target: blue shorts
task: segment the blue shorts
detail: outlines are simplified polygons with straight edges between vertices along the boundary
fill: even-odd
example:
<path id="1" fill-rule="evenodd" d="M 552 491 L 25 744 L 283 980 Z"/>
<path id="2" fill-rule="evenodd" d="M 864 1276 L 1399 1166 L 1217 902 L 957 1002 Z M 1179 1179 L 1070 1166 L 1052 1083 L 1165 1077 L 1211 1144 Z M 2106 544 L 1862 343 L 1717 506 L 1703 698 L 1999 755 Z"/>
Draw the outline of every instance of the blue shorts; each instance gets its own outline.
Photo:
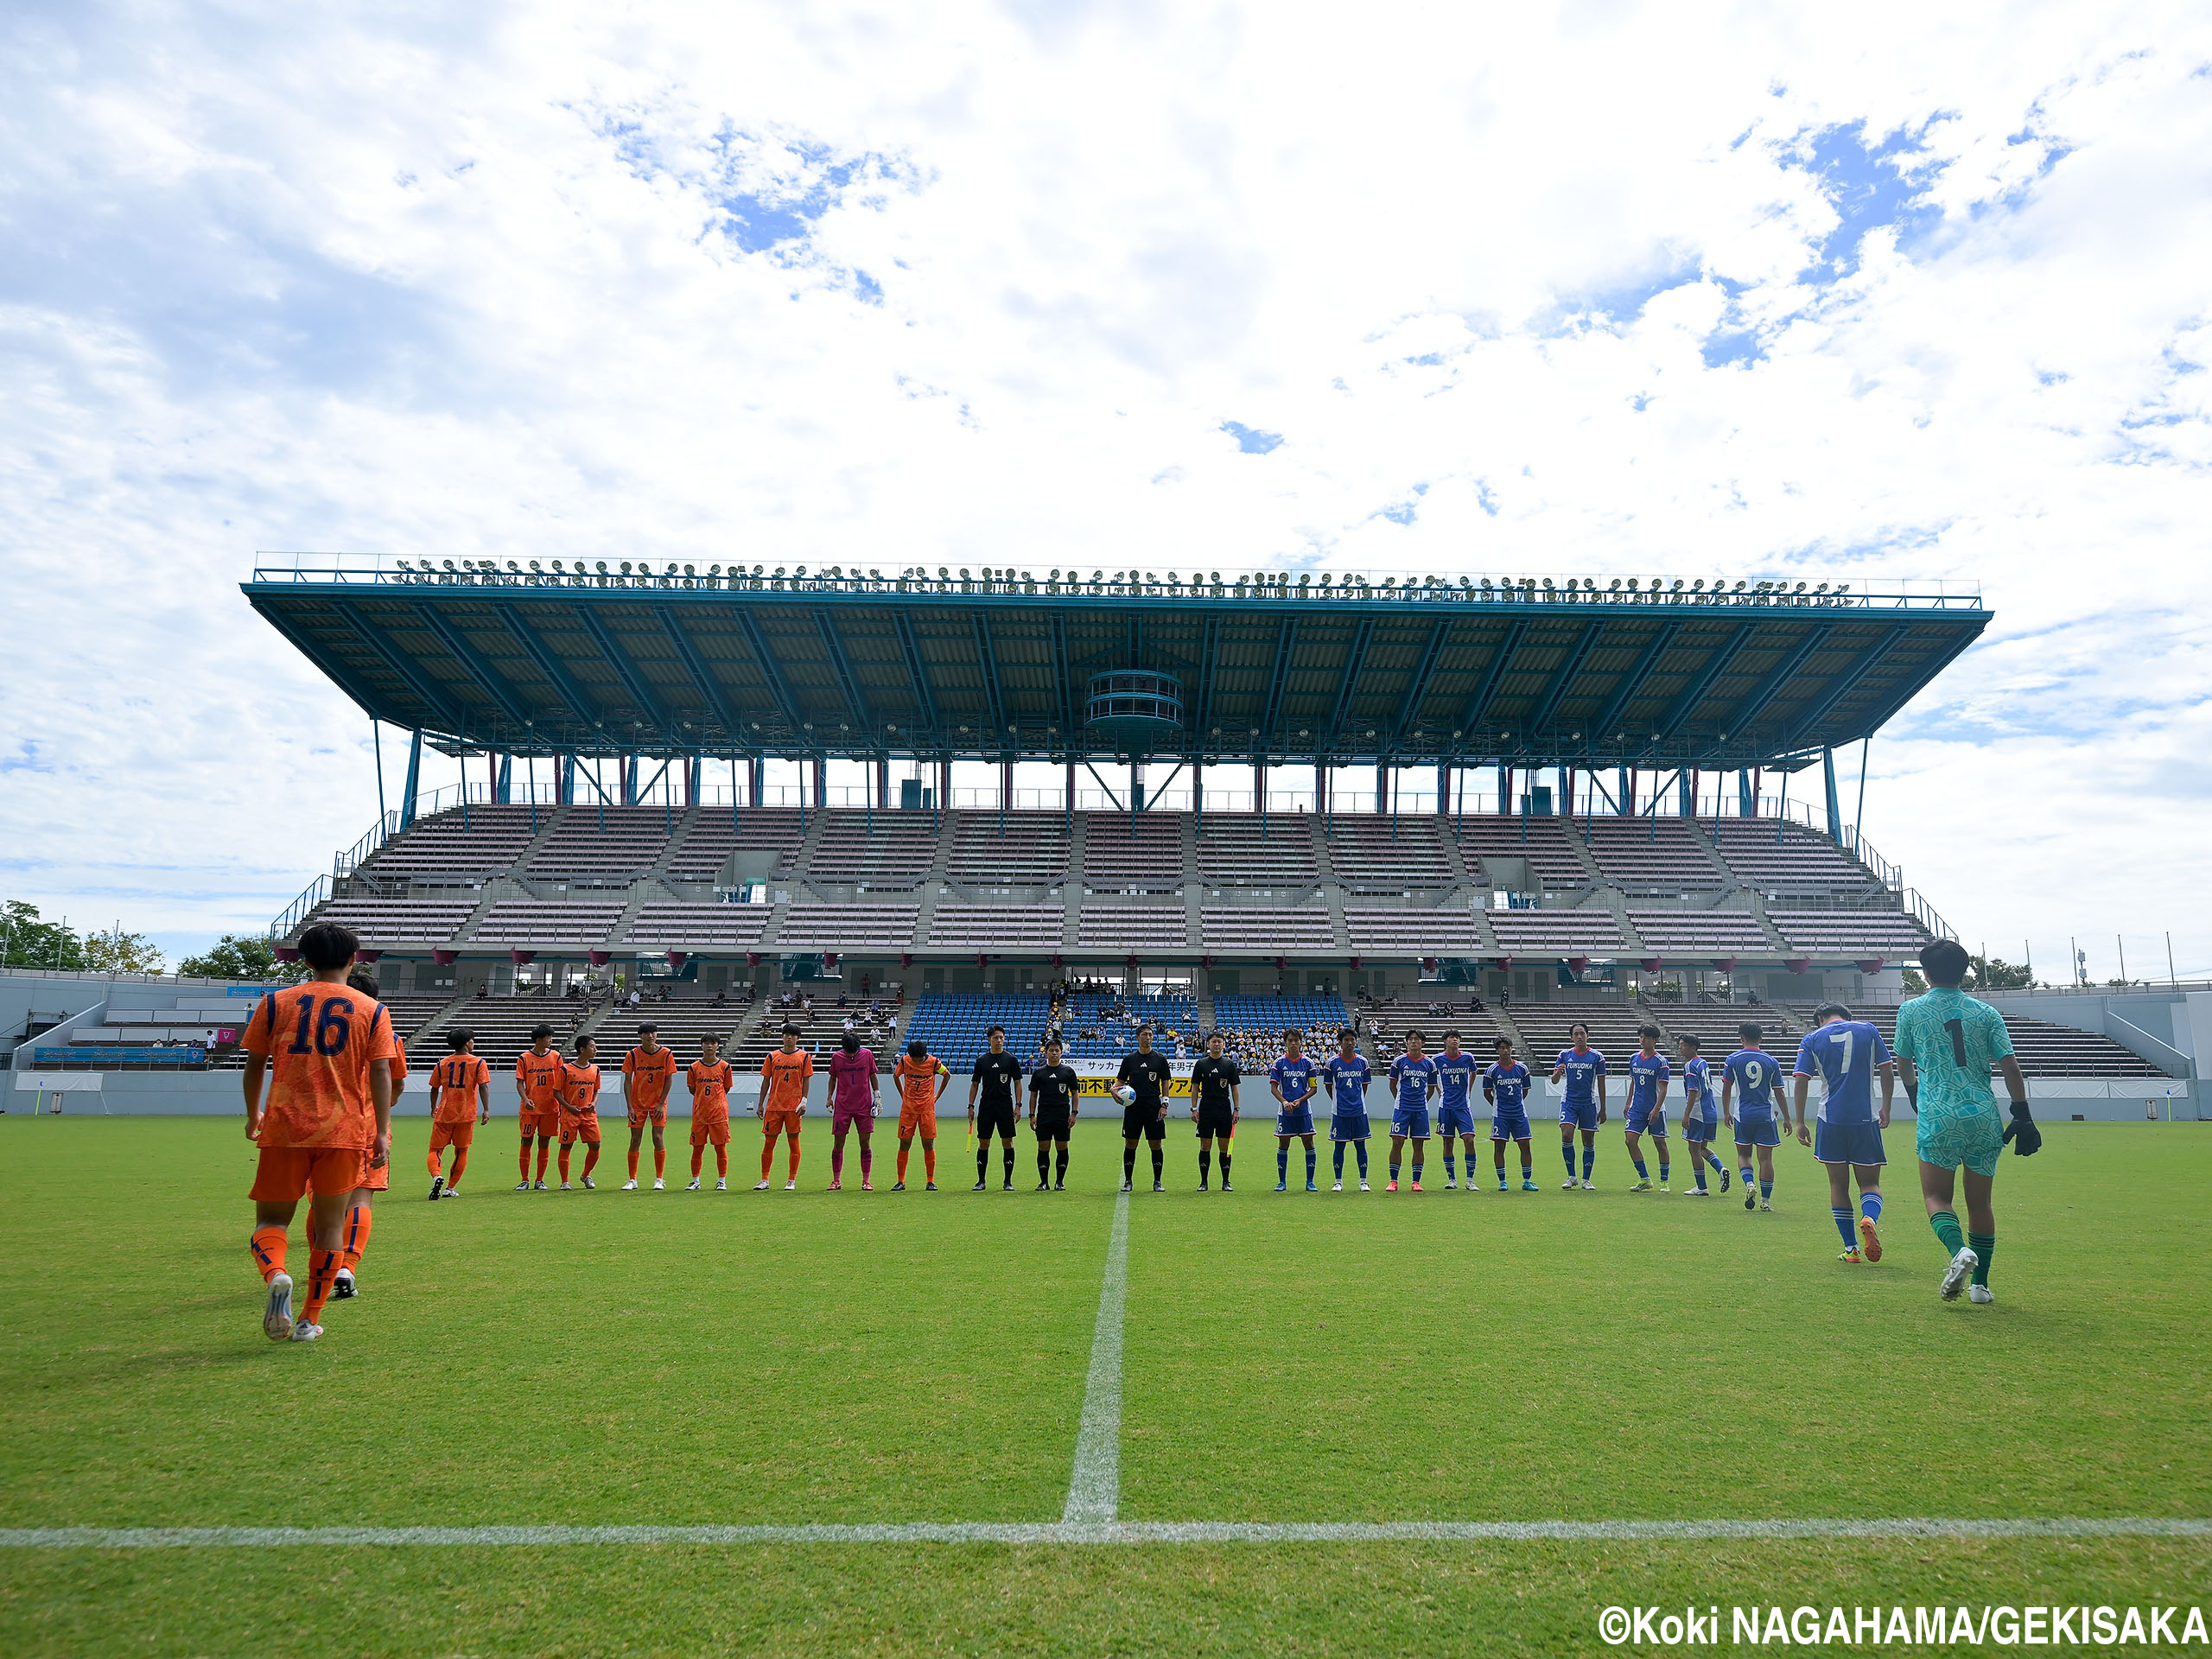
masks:
<path id="1" fill-rule="evenodd" d="M 1886 1163 L 1879 1126 L 1872 1122 L 1836 1125 L 1821 1120 L 1815 1124 L 1814 1150 L 1816 1160 L 1825 1164 L 1847 1164 L 1861 1166 L 1880 1166 Z"/>
<path id="2" fill-rule="evenodd" d="M 1429 1109 L 1426 1103 L 1414 1106 L 1401 1105 L 1394 1109 L 1389 1131 L 1393 1137 L 1429 1138 L 1431 1128 Z"/>
<path id="3" fill-rule="evenodd" d="M 1770 1116 L 1761 1118 L 1738 1118 L 1734 1126 L 1735 1142 L 1739 1147 L 1765 1146 L 1777 1147 L 1780 1143 L 1778 1119 Z"/>
<path id="4" fill-rule="evenodd" d="M 1340 1112 L 1332 1116 L 1329 1139 L 1338 1142 L 1363 1141 L 1370 1138 L 1370 1132 L 1368 1114 L 1362 1112 L 1349 1114 Z"/>
<path id="5" fill-rule="evenodd" d="M 1664 1138 L 1667 1132 L 1666 1117 L 1662 1106 L 1641 1105 L 1632 1102 L 1628 1109 L 1624 1126 L 1628 1133 L 1642 1134 L 1648 1133 L 1656 1138 Z"/>
<path id="6" fill-rule="evenodd" d="M 1310 1106 L 1302 1103 L 1294 1108 L 1277 1114 L 1276 1134 L 1281 1136 L 1312 1135 L 1316 1132 Z"/>
<path id="7" fill-rule="evenodd" d="M 1531 1138 L 1530 1123 L 1524 1109 L 1509 1114 L 1495 1113 L 1491 1120 L 1491 1138 L 1494 1141 L 1526 1141 Z"/>
<path id="8" fill-rule="evenodd" d="M 1686 1141 L 1699 1142 L 1712 1142 L 1718 1138 L 1719 1121 L 1717 1116 L 1687 1116 L 1681 1121 L 1682 1134 Z"/>
<path id="9" fill-rule="evenodd" d="M 1594 1098 L 1578 1103 L 1563 1099 L 1559 1109 L 1559 1122 L 1563 1128 L 1575 1128 L 1593 1132 L 1599 1128 L 1598 1107 Z"/>
<path id="10" fill-rule="evenodd" d="M 1477 1132 L 1476 1121 L 1469 1103 L 1464 1101 L 1455 1104 L 1448 1103 L 1440 1107 L 1436 1114 L 1436 1131 L 1440 1137 L 1449 1138 L 1454 1135 L 1474 1135 Z"/>

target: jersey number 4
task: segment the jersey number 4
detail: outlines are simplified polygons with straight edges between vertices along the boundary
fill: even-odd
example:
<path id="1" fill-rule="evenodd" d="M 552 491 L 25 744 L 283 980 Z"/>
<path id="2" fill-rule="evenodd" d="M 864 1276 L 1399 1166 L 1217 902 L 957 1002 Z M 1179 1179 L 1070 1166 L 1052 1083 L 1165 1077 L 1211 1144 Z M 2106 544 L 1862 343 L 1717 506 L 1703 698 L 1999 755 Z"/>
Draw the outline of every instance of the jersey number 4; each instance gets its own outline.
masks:
<path id="1" fill-rule="evenodd" d="M 343 1052 L 350 1038 L 349 1004 L 341 999 L 331 999 L 322 1002 L 320 1017 L 316 1018 L 316 999 L 309 996 L 300 999 L 295 1038 L 288 1051 L 296 1054 L 309 1053 L 311 1022 L 313 1036 L 312 1052 L 329 1058 Z"/>

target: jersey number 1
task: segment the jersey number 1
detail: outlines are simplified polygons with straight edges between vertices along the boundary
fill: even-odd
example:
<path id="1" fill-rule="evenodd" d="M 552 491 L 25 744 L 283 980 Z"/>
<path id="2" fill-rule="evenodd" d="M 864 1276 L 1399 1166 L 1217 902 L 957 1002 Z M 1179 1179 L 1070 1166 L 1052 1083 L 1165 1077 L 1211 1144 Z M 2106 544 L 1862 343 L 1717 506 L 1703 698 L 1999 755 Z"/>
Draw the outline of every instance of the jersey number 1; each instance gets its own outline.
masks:
<path id="1" fill-rule="evenodd" d="M 1955 1065 L 1963 1071 L 1968 1066 L 1963 1037 L 1962 1020 L 1953 1019 L 1943 1022 L 1944 1028 L 1949 1035 Z"/>

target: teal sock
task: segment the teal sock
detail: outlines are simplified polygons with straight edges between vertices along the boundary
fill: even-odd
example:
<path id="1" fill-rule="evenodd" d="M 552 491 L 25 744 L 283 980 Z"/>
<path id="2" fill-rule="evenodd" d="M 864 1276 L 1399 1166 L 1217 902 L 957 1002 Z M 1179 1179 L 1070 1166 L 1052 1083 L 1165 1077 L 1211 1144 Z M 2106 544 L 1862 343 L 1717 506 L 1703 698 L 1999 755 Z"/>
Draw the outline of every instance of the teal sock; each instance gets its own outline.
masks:
<path id="1" fill-rule="evenodd" d="M 1974 1269 L 1972 1282 L 1987 1287 L 1991 1262 L 1996 1243 L 1995 1235 L 1974 1233 L 1968 1236 L 1967 1242 L 1979 1258 L 1978 1266 Z"/>
<path id="2" fill-rule="evenodd" d="M 1967 1245 L 1959 1219 L 1953 1211 L 1945 1210 L 1931 1213 L 1929 1219 L 1931 1229 L 1947 1252 L 1954 1256 Z"/>
<path id="3" fill-rule="evenodd" d="M 1879 1192 L 1862 1193 L 1860 1202 L 1860 1213 L 1869 1222 L 1878 1222 L 1883 1210 L 1883 1201 Z"/>
<path id="4" fill-rule="evenodd" d="M 1639 1179 L 1648 1179 L 1649 1173 L 1645 1161 L 1640 1155 L 1631 1160 Z"/>

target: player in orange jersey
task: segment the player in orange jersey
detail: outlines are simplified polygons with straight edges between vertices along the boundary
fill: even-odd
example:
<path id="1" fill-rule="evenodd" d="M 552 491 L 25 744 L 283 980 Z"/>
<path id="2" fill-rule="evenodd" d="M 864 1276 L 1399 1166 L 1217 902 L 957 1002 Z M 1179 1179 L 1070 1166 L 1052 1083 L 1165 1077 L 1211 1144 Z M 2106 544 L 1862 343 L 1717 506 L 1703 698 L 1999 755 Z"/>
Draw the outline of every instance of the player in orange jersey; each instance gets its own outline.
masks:
<path id="1" fill-rule="evenodd" d="M 728 1096 L 734 1080 L 732 1066 L 720 1058 L 720 1037 L 709 1035 L 702 1038 L 702 1058 L 687 1068 L 686 1083 L 691 1099 L 691 1179 L 687 1191 L 700 1191 L 704 1148 L 710 1141 L 714 1147 L 717 1168 L 716 1192 L 728 1191 L 728 1147 L 730 1135 Z"/>
<path id="2" fill-rule="evenodd" d="M 246 1135 L 260 1149 L 252 1191 L 257 1218 L 249 1245 L 268 1288 L 263 1324 L 270 1340 L 313 1341 L 323 1332 L 318 1319 L 340 1265 L 340 1228 L 348 1201 L 372 1170 L 388 1162 L 394 1045 L 389 1017 L 379 1003 L 344 984 L 359 942 L 350 931 L 326 921 L 306 929 L 298 944 L 311 976 L 301 983 L 264 995 L 248 1019 L 241 1045 L 247 1057 L 243 1082 Z M 293 1281 L 285 1270 L 287 1230 L 301 1198 L 312 1187 L 309 1285 L 305 1304 L 297 1320 L 292 1311 Z"/>
<path id="3" fill-rule="evenodd" d="M 429 1198 L 457 1198 L 475 1127 L 490 1120 L 489 1067 L 474 1051 L 474 1034 L 469 1029 L 455 1027 L 443 1033 L 450 1053 L 431 1071 L 429 1081 L 434 1112 L 427 1164 L 433 1179 Z M 449 1182 L 442 1169 L 443 1150 L 449 1145 L 454 1149 L 454 1166 Z"/>
<path id="4" fill-rule="evenodd" d="M 368 1171 L 363 1182 L 349 1197 L 340 1230 L 341 1262 L 332 1284 L 331 1300 L 351 1300 L 358 1294 L 355 1272 L 370 1237 L 372 1224 L 372 1195 L 389 1190 L 390 1166 L 388 1160 L 384 1166 Z M 407 1065 L 404 1044 L 394 1033 L 391 1072 L 393 1108 L 404 1090 Z M 350 988 L 372 999 L 380 999 L 380 982 L 365 967 L 357 965 L 350 970 L 346 982 Z"/>
<path id="5" fill-rule="evenodd" d="M 565 1062 L 553 1048 L 553 1027 L 542 1023 L 531 1032 L 531 1046 L 518 1057 L 514 1071 L 519 1098 L 519 1180 L 515 1192 L 545 1191 L 547 1166 L 559 1130 L 559 1096 L 563 1080 Z M 533 1140 L 537 1149 L 534 1190 L 531 1169 Z"/>
<path id="6" fill-rule="evenodd" d="M 893 1192 L 906 1190 L 906 1175 L 913 1139 L 922 1140 L 925 1169 L 925 1191 L 935 1191 L 936 1104 L 952 1078 L 949 1069 L 930 1054 L 925 1041 L 913 1039 L 893 1070 L 901 1094 L 897 1175 Z"/>
<path id="7" fill-rule="evenodd" d="M 647 1124 L 651 1125 L 655 1170 L 652 1190 L 664 1190 L 664 1136 L 668 1097 L 678 1067 L 673 1051 L 658 1044 L 656 1024 L 646 1022 L 638 1026 L 639 1044 L 625 1056 L 623 1089 L 629 1124 L 628 1177 L 623 1191 L 637 1190 L 640 1143 Z"/>
<path id="8" fill-rule="evenodd" d="M 782 1046 L 766 1053 L 761 1069 L 763 1083 L 757 1110 L 764 1124 L 764 1141 L 761 1157 L 761 1177 L 754 1191 L 767 1190 L 778 1135 L 787 1134 L 789 1149 L 786 1191 L 794 1191 L 800 1159 L 800 1128 L 814 1067 L 812 1054 L 797 1048 L 798 1027 L 787 1022 L 782 1028 Z"/>
<path id="9" fill-rule="evenodd" d="M 571 1143 L 581 1139 L 588 1148 L 581 1179 L 584 1189 L 595 1190 L 590 1176 L 600 1157 L 601 1139 L 595 1103 L 601 1086 L 594 1039 L 586 1034 L 575 1041 L 575 1058 L 565 1065 L 559 1101 L 559 1143 L 558 1166 L 562 1191 L 570 1191 L 569 1162 Z"/>

